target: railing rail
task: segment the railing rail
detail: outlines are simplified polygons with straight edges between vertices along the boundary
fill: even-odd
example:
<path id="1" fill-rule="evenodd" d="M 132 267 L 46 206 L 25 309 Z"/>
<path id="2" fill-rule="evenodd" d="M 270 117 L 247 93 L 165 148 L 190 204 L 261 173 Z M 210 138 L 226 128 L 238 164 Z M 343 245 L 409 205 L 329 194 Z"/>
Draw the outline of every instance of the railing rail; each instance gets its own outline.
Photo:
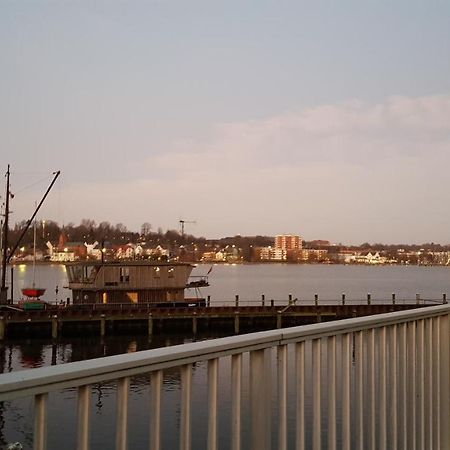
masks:
<path id="1" fill-rule="evenodd" d="M 208 449 L 217 449 L 218 402 L 218 365 L 221 359 L 231 355 L 231 449 L 241 449 L 242 355 L 249 352 L 251 448 L 257 450 L 270 449 L 272 424 L 270 415 L 272 395 L 278 398 L 278 449 L 287 449 L 288 346 L 294 345 L 295 371 L 294 382 L 296 418 L 296 449 L 305 448 L 306 425 L 305 410 L 306 389 L 312 389 L 312 426 L 311 449 L 321 449 L 326 435 L 328 448 L 398 448 L 435 449 L 450 448 L 449 425 L 450 410 L 449 305 L 419 309 L 262 332 L 121 355 L 5 374 L 0 376 L 0 402 L 30 395 L 35 397 L 35 419 L 34 440 L 36 449 L 46 449 L 47 397 L 49 393 L 70 387 L 78 387 L 78 449 L 89 449 L 89 385 L 110 380 L 118 380 L 116 434 L 116 449 L 126 449 L 128 436 L 127 417 L 130 376 L 150 373 L 152 395 L 150 428 L 152 449 L 159 450 L 161 438 L 161 395 L 163 370 L 178 367 L 181 373 L 180 449 L 189 450 L 191 440 L 192 364 L 207 360 L 208 374 Z M 271 377 L 271 349 L 277 349 L 276 390 Z M 309 388 L 305 384 L 307 370 L 312 376 L 313 384 Z M 339 404 L 337 398 L 338 378 L 340 394 Z M 326 430 L 323 419 L 326 415 Z"/>

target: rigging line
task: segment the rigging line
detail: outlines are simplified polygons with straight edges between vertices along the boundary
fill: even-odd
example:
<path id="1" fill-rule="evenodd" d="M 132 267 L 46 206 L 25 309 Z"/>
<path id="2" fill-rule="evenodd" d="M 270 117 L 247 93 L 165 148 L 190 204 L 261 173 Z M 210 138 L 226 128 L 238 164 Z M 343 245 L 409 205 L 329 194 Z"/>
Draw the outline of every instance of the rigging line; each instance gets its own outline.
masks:
<path id="1" fill-rule="evenodd" d="M 44 181 L 48 180 L 50 177 L 50 175 L 47 175 L 46 177 L 39 180 L 31 184 L 21 188 L 21 189 L 15 191 L 15 193 L 16 195 L 23 192 L 24 191 L 34 186 L 43 182 Z"/>

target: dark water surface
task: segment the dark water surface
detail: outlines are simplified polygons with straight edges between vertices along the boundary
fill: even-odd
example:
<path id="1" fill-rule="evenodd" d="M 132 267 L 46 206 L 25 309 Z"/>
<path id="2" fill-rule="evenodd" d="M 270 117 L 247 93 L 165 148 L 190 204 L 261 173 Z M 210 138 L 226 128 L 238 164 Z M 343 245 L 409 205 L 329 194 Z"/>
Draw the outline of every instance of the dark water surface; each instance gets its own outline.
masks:
<path id="1" fill-rule="evenodd" d="M 239 294 L 242 302 L 259 301 L 262 293 L 268 298 L 285 301 L 289 293 L 299 298 L 312 300 L 316 292 L 324 300 L 337 300 L 344 291 L 349 299 L 362 299 L 370 291 L 374 299 L 390 298 L 392 291 L 400 298 L 413 299 L 418 292 L 423 298 L 440 299 L 444 291 L 450 293 L 450 267 L 413 267 L 391 266 L 377 267 L 355 266 L 295 265 L 278 264 L 274 265 L 215 265 L 210 275 L 211 287 L 203 291 L 203 295 L 211 295 L 213 302 L 234 301 L 234 295 Z M 150 341 L 147 335 L 128 335 L 100 337 L 79 337 L 54 341 L 38 339 L 22 339 L 8 340 L 0 344 L 0 372 L 8 372 L 180 344 L 194 341 L 192 334 L 154 335 Z M 68 389 L 49 395 L 49 449 L 75 449 L 76 421 L 76 389 Z M 91 449 L 114 449 L 116 388 L 115 381 L 92 386 Z M 33 406 L 31 398 L 2 403 L 0 410 L 0 449 L 8 442 L 21 441 L 27 449 L 32 447 Z M 150 386 L 147 374 L 131 379 L 129 414 L 129 448 L 139 450 L 148 448 Z M 164 374 L 162 402 L 162 448 L 170 450 L 179 447 L 177 432 L 180 419 L 180 376 L 178 370 L 167 370 Z M 192 425 L 193 449 L 206 449 L 207 399 L 207 368 L 204 362 L 193 366 Z M 230 416 L 230 359 L 225 357 L 219 365 L 219 424 L 220 448 L 229 448 Z M 62 288 L 66 283 L 63 266 L 37 266 L 36 282 L 47 287 L 46 300 L 57 300 L 54 286 L 58 285 L 58 300 L 70 295 Z M 243 448 L 247 448 L 249 427 L 248 420 L 248 358 L 244 357 L 243 374 Z M 18 296 L 19 288 L 30 282 L 31 266 L 17 266 L 16 272 L 15 290 Z M 289 398 L 288 415 L 290 427 L 289 446 L 293 449 L 295 413 L 293 397 Z M 293 384 L 293 356 L 290 350 L 289 357 L 290 389 Z M 210 266 L 198 265 L 193 274 L 205 275 Z M 214 338 L 221 334 L 196 335 L 195 340 Z M 307 389 L 306 412 L 310 412 L 311 390 Z M 272 414 L 275 423 L 276 388 L 274 384 L 274 402 Z M 273 380 L 276 374 L 275 352 L 273 352 Z M 307 387 L 311 382 L 310 373 L 305 381 Z M 276 428 L 273 437 L 276 449 Z"/>

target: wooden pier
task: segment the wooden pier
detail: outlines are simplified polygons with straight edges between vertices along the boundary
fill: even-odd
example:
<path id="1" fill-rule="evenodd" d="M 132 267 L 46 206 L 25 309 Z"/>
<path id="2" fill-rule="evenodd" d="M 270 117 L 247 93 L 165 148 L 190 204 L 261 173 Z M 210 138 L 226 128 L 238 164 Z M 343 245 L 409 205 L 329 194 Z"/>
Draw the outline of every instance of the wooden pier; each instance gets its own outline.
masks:
<path id="1" fill-rule="evenodd" d="M 401 304 L 397 302 L 373 303 L 369 300 L 365 303 L 354 304 L 344 300 L 337 304 L 321 304 L 297 305 L 294 300 L 286 305 L 274 305 L 240 306 L 237 301 L 231 306 L 179 307 L 153 307 L 148 305 L 130 304 L 100 305 L 84 305 L 52 308 L 39 311 L 26 311 L 4 310 L 0 312 L 0 339 L 19 337 L 42 336 L 56 338 L 63 335 L 75 335 L 81 333 L 97 334 L 101 336 L 128 332 L 145 333 L 150 335 L 173 331 L 184 331 L 195 335 L 198 331 L 219 330 L 227 331 L 231 334 L 288 327 L 293 326 L 405 310 L 430 306 L 437 303 L 413 303 Z"/>

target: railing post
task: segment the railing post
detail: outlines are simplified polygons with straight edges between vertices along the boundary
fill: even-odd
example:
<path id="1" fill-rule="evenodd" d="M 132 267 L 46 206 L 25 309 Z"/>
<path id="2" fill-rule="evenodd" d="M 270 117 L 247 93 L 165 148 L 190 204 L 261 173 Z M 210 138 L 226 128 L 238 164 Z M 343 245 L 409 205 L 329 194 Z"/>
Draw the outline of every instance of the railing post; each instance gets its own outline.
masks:
<path id="1" fill-rule="evenodd" d="M 313 441 L 313 449 L 317 450 L 321 450 L 321 436 L 322 432 L 321 427 L 321 361 L 322 354 L 321 349 L 321 339 L 314 339 L 312 342 L 312 369 L 313 391 Z"/>
<path id="2" fill-rule="evenodd" d="M 231 450 L 241 450 L 241 395 L 242 373 L 242 354 L 236 354 L 231 356 L 231 384 L 232 382 L 231 391 Z"/>
<path id="3" fill-rule="evenodd" d="M 341 346 L 342 356 L 341 354 L 342 362 L 342 450 L 350 450 L 351 442 L 351 404 L 350 406 L 351 398 L 351 354 L 351 334 L 347 333 L 342 335 Z"/>
<path id="4" fill-rule="evenodd" d="M 282 345 L 277 347 L 277 364 L 278 375 L 277 379 L 278 389 L 278 405 L 279 417 L 278 424 L 279 422 L 278 435 L 278 450 L 287 450 L 287 397 L 288 393 L 287 388 L 288 379 L 287 366 L 287 345 Z"/>
<path id="5" fill-rule="evenodd" d="M 345 305 L 346 299 L 346 294 L 344 293 L 342 293 L 342 305 Z"/>
<path id="6" fill-rule="evenodd" d="M 265 296 L 263 293 L 261 296 L 261 303 L 264 308 L 265 305 Z"/>
<path id="7" fill-rule="evenodd" d="M 305 342 L 300 342 L 295 344 L 295 361 L 296 399 L 296 450 L 305 450 Z"/>
<path id="8" fill-rule="evenodd" d="M 89 438 L 90 416 L 90 398 L 91 394 L 89 385 L 88 385 L 78 387 L 78 405 L 77 409 L 78 413 L 78 421 L 77 425 L 78 429 L 77 438 L 77 450 L 89 450 Z"/>
<path id="9" fill-rule="evenodd" d="M 34 439 L 33 446 L 34 450 L 45 450 L 47 447 L 47 404 L 48 394 L 39 394 L 35 396 L 35 402 L 34 409 L 35 413 L 34 424 Z"/>
<path id="10" fill-rule="evenodd" d="M 274 301 L 272 298 L 270 301 L 271 307 L 274 307 Z"/>
<path id="11" fill-rule="evenodd" d="M 439 339 L 440 345 L 439 357 L 440 367 L 439 373 L 440 389 L 439 401 L 440 405 L 440 448 L 445 449 L 450 448 L 450 406 L 450 360 L 449 356 L 450 346 L 449 347 L 450 338 L 449 315 L 439 317 L 440 327 Z"/>
<path id="12" fill-rule="evenodd" d="M 327 338 L 327 359 L 328 389 L 327 395 L 328 397 L 328 450 L 336 450 L 337 446 L 336 419 L 336 336 L 331 336 Z"/>
<path id="13" fill-rule="evenodd" d="M 319 297 L 317 293 L 314 295 L 315 306 L 318 306 L 319 301 Z"/>
<path id="14" fill-rule="evenodd" d="M 116 425 L 116 450 L 127 450 L 128 446 L 128 394 L 130 383 L 129 377 L 125 377 L 118 380 L 117 395 L 117 403 L 116 410 L 117 408 Z"/>
<path id="15" fill-rule="evenodd" d="M 367 305 L 371 305 L 371 295 L 369 292 L 367 295 Z"/>
<path id="16" fill-rule="evenodd" d="M 292 303 L 292 294 L 289 294 L 288 297 L 288 304 L 291 305 Z"/>
<path id="17" fill-rule="evenodd" d="M 239 307 L 239 295 L 235 295 L 235 306 L 236 308 Z"/>
<path id="18" fill-rule="evenodd" d="M 443 304 L 447 304 L 447 297 L 446 293 L 443 293 L 442 296 L 443 300 Z"/>
<path id="19" fill-rule="evenodd" d="M 217 450 L 218 446 L 217 420 L 218 386 L 218 359 L 216 358 L 208 361 L 208 419 L 207 450 Z"/>
<path id="20" fill-rule="evenodd" d="M 210 307 L 211 301 L 211 297 L 209 294 L 207 297 L 207 307 Z"/>
<path id="21" fill-rule="evenodd" d="M 186 364 L 181 367 L 181 407 L 180 430 L 180 450 L 191 450 L 191 400 L 192 378 L 192 370 L 190 364 Z"/>
<path id="22" fill-rule="evenodd" d="M 251 450 L 269 450 L 271 445 L 271 415 L 268 413 L 271 409 L 271 405 L 270 354 L 270 349 L 263 349 L 250 352 L 250 399 L 251 421 Z"/>
<path id="23" fill-rule="evenodd" d="M 396 303 L 396 294 L 394 293 L 392 293 L 392 304 L 395 305 Z"/>
<path id="24" fill-rule="evenodd" d="M 160 369 L 160 371 L 152 372 L 150 381 L 151 383 L 151 405 L 150 428 L 150 446 L 151 450 L 160 450 L 161 439 L 161 394 L 163 379 L 163 373 Z"/>

